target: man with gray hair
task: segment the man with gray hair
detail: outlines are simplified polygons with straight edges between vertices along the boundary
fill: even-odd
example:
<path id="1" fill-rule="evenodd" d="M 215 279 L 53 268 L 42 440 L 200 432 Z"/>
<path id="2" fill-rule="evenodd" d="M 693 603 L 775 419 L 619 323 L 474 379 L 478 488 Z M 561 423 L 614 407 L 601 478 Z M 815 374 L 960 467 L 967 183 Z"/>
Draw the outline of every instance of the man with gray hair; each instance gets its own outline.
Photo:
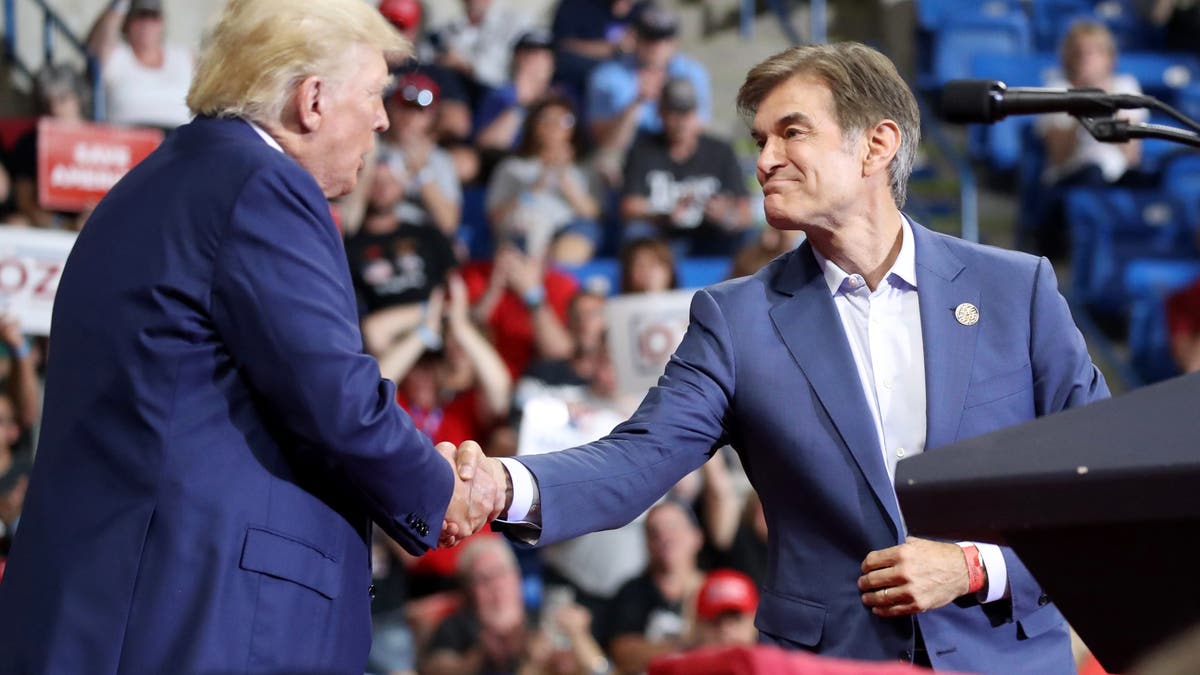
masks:
<path id="1" fill-rule="evenodd" d="M 1106 384 L 1092 363 L 1047 260 L 966 242 L 927 230 L 901 212 L 919 133 L 918 105 L 888 58 L 856 42 L 795 47 L 752 68 L 737 97 L 759 150 L 757 167 L 768 223 L 777 230 L 803 230 L 807 241 L 754 274 L 699 291 L 693 298 L 689 328 L 660 380 L 631 419 L 597 442 L 566 451 L 516 459 L 488 460 L 478 468 L 513 483 L 512 503 L 502 525 L 510 535 L 539 545 L 626 523 L 726 443 L 736 448 L 763 505 L 769 531 L 767 572 L 755 622 L 765 642 L 837 657 L 918 662 L 942 669 L 990 673 L 1074 673 L 1066 622 L 1020 560 L 1007 548 L 910 536 L 892 487 L 896 463 L 901 458 L 1108 396 Z"/>
<path id="2" fill-rule="evenodd" d="M 372 520 L 413 554 L 456 541 L 499 513 L 505 498 L 489 474 L 467 481 L 451 462 L 454 446 L 433 446 L 395 402 L 395 389 L 364 350 L 345 253 L 327 200 L 350 192 L 377 133 L 388 127 L 382 97 L 389 80 L 386 56 L 404 54 L 409 46 L 371 5 L 358 0 L 230 0 L 203 53 L 187 101 L 197 119 L 182 127 L 111 190 L 80 235 L 59 285 L 52 328 L 54 346 L 46 374 L 45 421 L 24 512 L 0 592 L 0 673 L 362 673 L 370 644 L 370 548 Z M 470 441 L 459 450 L 469 458 L 479 447 Z"/>

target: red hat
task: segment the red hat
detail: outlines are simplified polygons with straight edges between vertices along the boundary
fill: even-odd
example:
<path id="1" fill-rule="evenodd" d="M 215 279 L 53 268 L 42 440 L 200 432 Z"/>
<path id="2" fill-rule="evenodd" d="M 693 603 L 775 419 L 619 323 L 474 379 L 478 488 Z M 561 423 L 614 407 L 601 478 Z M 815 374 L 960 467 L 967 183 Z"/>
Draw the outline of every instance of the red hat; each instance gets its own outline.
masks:
<path id="1" fill-rule="evenodd" d="M 752 613 L 757 609 L 758 593 L 754 583 L 746 574 L 730 569 L 719 569 L 711 572 L 706 576 L 698 594 L 697 603 L 697 615 L 703 620 L 712 620 L 727 612 L 734 612 L 739 614 Z"/>
<path id="2" fill-rule="evenodd" d="M 401 74 L 397 79 L 391 99 L 393 104 L 425 108 L 435 105 L 440 98 L 440 89 L 436 82 L 423 73 L 415 71 Z"/>
<path id="3" fill-rule="evenodd" d="M 381 14 L 399 29 L 404 30 L 420 25 L 422 10 L 419 0 L 380 0 L 379 9 Z"/>

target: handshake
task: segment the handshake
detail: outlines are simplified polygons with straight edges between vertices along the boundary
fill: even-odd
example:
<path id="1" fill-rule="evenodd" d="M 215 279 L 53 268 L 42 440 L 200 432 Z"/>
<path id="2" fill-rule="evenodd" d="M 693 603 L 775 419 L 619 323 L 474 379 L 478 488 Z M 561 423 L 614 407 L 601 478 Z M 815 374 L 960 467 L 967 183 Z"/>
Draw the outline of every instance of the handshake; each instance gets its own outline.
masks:
<path id="1" fill-rule="evenodd" d="M 447 460 L 455 474 L 455 486 L 444 520 L 438 546 L 445 548 L 454 546 L 483 527 L 506 511 L 512 499 L 512 487 L 508 472 L 499 460 L 485 456 L 479 445 L 473 441 L 467 441 L 456 448 L 453 443 L 444 442 L 437 444 L 435 449 Z"/>

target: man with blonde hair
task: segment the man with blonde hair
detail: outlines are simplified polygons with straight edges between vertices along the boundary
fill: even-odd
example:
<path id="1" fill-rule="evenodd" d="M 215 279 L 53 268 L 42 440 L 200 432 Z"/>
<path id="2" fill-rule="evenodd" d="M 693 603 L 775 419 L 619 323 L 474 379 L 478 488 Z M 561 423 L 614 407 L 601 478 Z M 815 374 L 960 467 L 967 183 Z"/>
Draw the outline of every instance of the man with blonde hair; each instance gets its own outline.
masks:
<path id="1" fill-rule="evenodd" d="M 762 502 L 769 531 L 767 572 L 755 622 L 765 642 L 842 658 L 922 662 L 937 669 L 992 673 L 1073 673 L 1074 668 L 1064 619 L 1011 549 L 968 542 L 936 541 L 908 532 L 892 486 L 898 460 L 941 446 L 1108 396 L 1104 380 L 1093 364 L 1045 259 L 973 244 L 925 229 L 901 212 L 919 133 L 919 112 L 912 94 L 887 57 L 859 43 L 797 46 L 752 68 L 737 97 L 759 150 L 757 173 L 771 227 L 805 232 L 807 241 L 755 273 L 696 292 L 687 332 L 660 380 L 631 419 L 600 440 L 572 450 L 505 461 L 514 488 L 505 526 L 512 535 L 541 545 L 627 522 L 726 443 L 735 447 Z M 498 459 L 479 466 L 505 482 Z"/>
<path id="2" fill-rule="evenodd" d="M 450 461 L 454 446 L 433 446 L 395 402 L 395 389 L 363 349 L 347 262 L 326 200 L 350 192 L 377 133 L 388 126 L 381 97 L 389 81 L 386 57 L 409 47 L 372 6 L 359 0 L 231 0 L 207 42 L 187 101 L 195 117 L 122 180 L 96 208 L 63 273 L 54 312 L 43 429 L 22 524 L 0 590 L 0 673 L 362 673 L 369 649 L 370 547 L 372 520 L 413 554 L 456 540 L 498 513 L 505 499 L 489 474 L 466 482 Z M 468 442 L 459 452 L 477 458 L 478 446 Z"/>

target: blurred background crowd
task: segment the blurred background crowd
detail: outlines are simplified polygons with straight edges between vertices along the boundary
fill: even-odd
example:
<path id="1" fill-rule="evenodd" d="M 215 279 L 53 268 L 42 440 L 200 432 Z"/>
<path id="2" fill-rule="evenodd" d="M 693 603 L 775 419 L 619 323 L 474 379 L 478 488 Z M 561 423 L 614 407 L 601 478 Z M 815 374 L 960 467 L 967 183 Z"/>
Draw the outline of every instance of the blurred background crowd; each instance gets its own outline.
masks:
<path id="1" fill-rule="evenodd" d="M 1165 0 L 859 0 L 661 1 L 382 0 L 378 10 L 413 42 L 414 58 L 398 66 L 385 102 L 389 121 L 354 193 L 331 204 L 358 294 L 364 345 L 398 387 L 397 402 L 434 441 L 478 440 L 492 456 L 531 451 L 529 421 L 555 418 L 581 442 L 606 432 L 631 409 L 617 386 L 605 307 L 613 298 L 691 288 L 752 272 L 799 243 L 799 235 L 764 228 L 754 171 L 754 148 L 732 111 L 732 98 L 748 66 L 796 41 L 846 38 L 866 41 L 890 54 L 923 100 L 926 137 L 910 194 L 910 215 L 935 229 L 1050 256 L 1096 356 L 1117 391 L 1200 368 L 1200 158 L 1188 149 L 1158 141 L 1100 144 L 1067 115 L 1013 118 L 991 127 L 947 128 L 932 113 L 944 82 L 961 76 L 1000 79 L 1012 86 L 1092 87 L 1117 92 L 1146 92 L 1194 116 L 1200 111 L 1200 3 Z M 485 531 L 459 547 L 414 558 L 382 536 L 374 549 L 376 635 L 370 665 L 378 673 L 639 673 L 657 656 L 708 644 L 753 644 L 757 586 L 766 571 L 766 521 L 734 453 L 723 451 L 633 524 L 531 553 Z M 121 0 L 103 4 L 83 27 L 51 0 L 14 3 L 46 20 L 44 63 L 27 63 L 9 2 L 0 117 L 0 219 L 7 227 L 80 230 L 89 212 L 57 212 L 38 203 L 38 118 L 172 129 L 190 120 L 184 101 L 201 29 L 187 42 L 166 37 L 171 0 Z M 5 307 L 0 332 L 0 558 L 16 526 L 36 442 L 42 369 L 51 338 L 27 336 Z M 1129 122 L 1160 121 L 1158 112 L 1128 111 Z"/>

